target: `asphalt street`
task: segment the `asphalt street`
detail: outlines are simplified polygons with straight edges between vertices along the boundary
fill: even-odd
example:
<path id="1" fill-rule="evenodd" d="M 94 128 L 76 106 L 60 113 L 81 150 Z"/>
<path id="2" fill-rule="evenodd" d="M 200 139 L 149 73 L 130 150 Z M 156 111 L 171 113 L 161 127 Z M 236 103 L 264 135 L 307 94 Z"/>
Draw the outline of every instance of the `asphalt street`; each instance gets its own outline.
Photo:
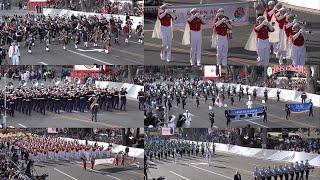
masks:
<path id="1" fill-rule="evenodd" d="M 76 50 L 74 47 L 73 41 L 68 44 L 65 51 L 62 46 L 57 39 L 51 43 L 49 52 L 45 52 L 45 44 L 44 42 L 40 44 L 39 40 L 36 40 L 35 44 L 32 48 L 32 52 L 33 53 L 29 54 L 26 47 L 24 47 L 24 42 L 21 43 L 20 50 L 21 57 L 20 61 L 20 65 L 66 65 L 83 64 L 87 65 L 91 64 L 110 65 L 140 65 L 144 63 L 144 49 L 143 44 L 139 44 L 137 35 L 133 34 L 130 40 L 129 44 L 126 44 L 123 36 L 120 36 L 119 40 L 120 44 L 115 46 L 114 41 L 113 37 L 111 43 L 111 48 L 109 54 L 104 53 L 106 52 L 101 52 L 103 49 L 100 43 L 98 47 L 94 47 L 90 42 L 88 48 L 84 47 L 83 43 L 82 41 Z M 0 15 L 23 15 L 31 12 L 23 10 L 19 10 L 15 9 L 7 11 L 0 11 Z M 12 64 L 11 60 L 7 57 L 8 64 Z"/>
<path id="2" fill-rule="evenodd" d="M 239 170 L 243 180 L 253 179 L 252 173 L 255 167 L 261 168 L 270 166 L 272 168 L 275 164 L 277 166 L 286 164 L 285 162 L 264 160 L 248 157 L 217 152 L 213 157 L 211 166 L 208 166 L 207 160 L 203 157 L 197 156 L 185 156 L 184 155 L 182 159 L 179 154 L 177 162 L 175 165 L 173 158 L 171 157 L 166 160 L 153 160 L 151 168 L 149 168 L 149 178 L 154 177 L 164 176 L 167 180 L 195 180 L 200 178 L 203 180 L 224 180 L 228 179 L 233 180 L 233 177 L 237 170 Z M 320 168 L 310 171 L 309 180 L 316 180 L 320 178 Z"/>
<path id="3" fill-rule="evenodd" d="M 319 127 L 320 107 L 313 107 L 314 112 L 314 116 L 309 117 L 308 112 L 298 113 L 291 113 L 291 117 L 288 119 L 285 118 L 285 103 L 293 103 L 291 102 L 276 102 L 276 99 L 269 99 L 264 105 L 262 102 L 262 98 L 258 98 L 253 101 L 253 107 L 262 106 L 267 105 L 267 120 L 268 120 L 265 124 L 262 119 L 250 120 L 241 120 L 231 121 L 231 127 L 243 127 L 249 124 L 253 127 L 275 128 L 280 127 L 289 127 L 293 128 L 304 127 Z M 196 99 L 191 99 L 191 97 L 186 99 L 186 105 L 184 110 L 183 110 L 181 102 L 178 107 L 175 100 L 172 103 L 173 107 L 169 113 L 169 115 L 174 115 L 178 117 L 178 115 L 184 113 L 187 109 L 191 114 L 192 118 L 191 127 L 194 128 L 206 128 L 210 127 L 211 123 L 209 120 L 209 111 L 208 107 L 213 105 L 209 96 L 206 104 L 204 97 L 200 97 L 200 104 L 198 108 L 196 106 Z M 217 127 L 222 128 L 226 126 L 226 118 L 224 112 L 226 107 L 218 107 L 216 104 L 213 108 L 215 115 L 215 121 L 214 126 Z M 232 109 L 243 108 L 247 108 L 246 104 L 248 100 L 246 95 L 239 101 L 237 96 L 233 97 L 235 101 L 233 106 L 231 106 L 231 102 L 225 94 L 226 98 L 223 104 L 227 104 L 227 108 Z"/>
<path id="4" fill-rule="evenodd" d="M 190 46 L 182 46 L 181 42 L 184 30 L 175 30 L 173 34 L 172 47 L 172 59 L 170 63 L 161 60 L 160 57 L 161 40 L 151 38 L 155 22 L 155 16 L 145 16 L 145 41 L 144 45 L 145 57 L 145 65 L 189 65 L 189 59 Z M 253 24 L 255 21 L 255 12 L 253 7 L 253 3 L 250 3 L 249 20 L 252 25 L 232 27 L 233 37 L 229 42 L 228 65 L 256 65 L 256 60 L 257 56 L 255 52 L 248 51 L 243 48 L 247 41 L 252 30 Z M 306 29 L 313 32 L 307 36 L 306 44 L 307 50 L 307 56 L 308 56 L 306 64 L 319 64 L 320 56 L 320 25 L 319 20 L 320 16 L 320 12 L 309 12 L 300 10 L 293 10 L 293 13 L 297 15 L 299 20 L 307 22 Z M 202 31 L 202 64 L 216 64 L 216 50 L 211 47 L 211 41 L 212 29 L 207 29 Z M 187 2 L 180 0 L 167 0 L 166 2 L 174 5 L 189 4 L 196 4 L 200 2 L 197 0 L 191 0 Z M 271 55 L 270 64 L 278 64 L 278 59 L 275 58 L 275 55 Z M 215 0 L 216 3 L 241 1 L 239 0 Z M 209 1 L 203 1 L 204 3 Z"/>
<path id="5" fill-rule="evenodd" d="M 15 111 L 15 116 L 11 117 L 7 115 L 7 126 L 18 128 L 25 128 L 30 127 L 35 128 L 39 128 L 56 127 L 61 128 L 80 127 L 78 128 L 84 127 L 88 128 L 89 127 L 110 128 L 115 127 L 143 127 L 143 111 L 138 110 L 138 101 L 133 98 L 127 97 L 127 106 L 126 111 L 114 110 L 111 112 L 104 110 L 99 110 L 97 120 L 96 122 L 91 121 L 91 111 L 86 110 L 84 113 L 73 110 L 72 113 L 60 111 L 60 115 L 50 111 L 46 111 L 46 115 L 43 115 L 35 111 L 31 111 L 31 116 L 28 116 L 18 111 Z M 18 81 L 14 81 L 14 86 L 18 85 Z M 0 82 L 0 85 L 3 85 L 3 78 Z M 0 116 L 1 121 L 2 123 L 2 116 Z M 28 82 L 27 86 L 30 85 Z M 41 81 L 38 82 L 41 84 Z M 46 82 L 46 84 L 50 83 Z"/>
<path id="6" fill-rule="evenodd" d="M 62 180 L 60 179 L 68 180 L 93 180 L 91 179 L 100 180 L 104 180 L 108 179 L 113 180 L 139 180 L 143 179 L 143 174 L 142 169 L 134 165 L 128 165 L 124 167 L 116 167 L 112 165 L 100 164 L 95 166 L 94 170 L 90 169 L 91 165 L 89 161 L 87 163 L 87 169 L 85 172 L 82 167 L 82 162 L 78 161 L 74 162 L 63 160 L 55 161 L 51 160 L 51 161 L 36 162 L 34 166 L 34 173 L 40 175 L 45 173 L 49 175 L 48 180 Z"/>

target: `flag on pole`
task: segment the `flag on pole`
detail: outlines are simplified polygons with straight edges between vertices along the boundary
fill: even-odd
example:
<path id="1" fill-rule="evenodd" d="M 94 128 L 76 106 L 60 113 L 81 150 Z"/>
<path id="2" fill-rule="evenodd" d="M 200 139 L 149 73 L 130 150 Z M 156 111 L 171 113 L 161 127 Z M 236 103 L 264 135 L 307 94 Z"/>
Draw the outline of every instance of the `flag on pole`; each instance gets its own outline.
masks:
<path id="1" fill-rule="evenodd" d="M 215 103 L 218 107 L 222 107 L 223 105 L 220 95 L 219 93 L 215 101 Z"/>

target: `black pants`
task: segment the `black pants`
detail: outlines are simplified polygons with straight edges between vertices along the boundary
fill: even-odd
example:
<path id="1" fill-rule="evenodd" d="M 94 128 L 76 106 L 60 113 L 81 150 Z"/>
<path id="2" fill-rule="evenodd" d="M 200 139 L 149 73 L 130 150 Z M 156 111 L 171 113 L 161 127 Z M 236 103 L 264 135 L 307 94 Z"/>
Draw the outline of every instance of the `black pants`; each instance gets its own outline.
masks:
<path id="1" fill-rule="evenodd" d="M 306 170 L 306 179 L 308 179 L 309 174 L 309 170 Z"/>

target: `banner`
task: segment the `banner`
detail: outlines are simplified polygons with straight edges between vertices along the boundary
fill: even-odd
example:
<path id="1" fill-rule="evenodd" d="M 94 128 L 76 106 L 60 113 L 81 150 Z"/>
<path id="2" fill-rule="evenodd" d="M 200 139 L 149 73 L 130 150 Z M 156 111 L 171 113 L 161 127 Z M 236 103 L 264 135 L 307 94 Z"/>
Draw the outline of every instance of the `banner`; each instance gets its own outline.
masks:
<path id="1" fill-rule="evenodd" d="M 254 107 L 256 108 L 246 109 L 232 109 L 234 110 L 230 109 L 229 111 L 229 115 L 232 116 L 237 116 L 250 114 L 254 114 L 263 113 L 264 109 L 263 107 Z"/>
<path id="2" fill-rule="evenodd" d="M 233 2 L 231 3 L 225 3 L 203 4 L 185 5 L 173 6 L 169 6 L 169 9 L 174 10 L 177 16 L 177 20 L 173 20 L 173 27 L 176 29 L 184 29 L 188 16 L 189 12 L 192 8 L 196 8 L 199 10 L 200 14 L 204 16 L 205 22 L 204 28 L 212 28 L 215 17 L 219 8 L 223 8 L 225 12 L 224 13 L 230 20 L 232 25 L 238 26 L 243 25 L 248 25 L 249 23 L 249 3 L 247 2 Z"/>
<path id="3" fill-rule="evenodd" d="M 308 111 L 310 108 L 312 104 L 311 103 L 311 102 L 307 103 L 302 103 L 304 104 L 300 103 L 288 104 L 289 108 L 291 112 L 301 112 Z"/>
<path id="4" fill-rule="evenodd" d="M 172 128 L 161 128 L 162 132 L 162 135 L 170 135 L 168 136 L 173 135 L 174 135 L 174 129 Z"/>
<path id="5" fill-rule="evenodd" d="M 104 159 L 96 159 L 95 161 L 95 165 L 102 164 L 114 164 L 114 159 L 116 158 L 108 158 Z"/>

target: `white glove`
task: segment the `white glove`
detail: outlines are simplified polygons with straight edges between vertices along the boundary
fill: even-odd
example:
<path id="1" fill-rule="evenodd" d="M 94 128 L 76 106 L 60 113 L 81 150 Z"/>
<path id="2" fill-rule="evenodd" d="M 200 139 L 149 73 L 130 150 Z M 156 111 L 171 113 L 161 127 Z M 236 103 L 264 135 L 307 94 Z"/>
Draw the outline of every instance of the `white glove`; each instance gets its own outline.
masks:
<path id="1" fill-rule="evenodd" d="M 196 12 L 195 17 L 199 17 L 200 15 L 201 14 L 197 13 Z"/>
<path id="2" fill-rule="evenodd" d="M 284 15 L 285 17 L 288 16 L 288 13 L 285 13 Z"/>
<path id="3" fill-rule="evenodd" d="M 304 29 L 302 27 L 298 32 L 299 34 L 300 32 L 300 34 L 304 32 Z"/>
<path id="4" fill-rule="evenodd" d="M 297 22 L 295 18 L 293 21 L 294 24 Z"/>
<path id="5" fill-rule="evenodd" d="M 169 11 L 171 10 L 167 9 L 166 8 L 165 13 L 171 13 Z"/>
<path id="6" fill-rule="evenodd" d="M 268 22 L 269 21 L 265 20 L 261 23 L 264 25 L 268 25 Z"/>

